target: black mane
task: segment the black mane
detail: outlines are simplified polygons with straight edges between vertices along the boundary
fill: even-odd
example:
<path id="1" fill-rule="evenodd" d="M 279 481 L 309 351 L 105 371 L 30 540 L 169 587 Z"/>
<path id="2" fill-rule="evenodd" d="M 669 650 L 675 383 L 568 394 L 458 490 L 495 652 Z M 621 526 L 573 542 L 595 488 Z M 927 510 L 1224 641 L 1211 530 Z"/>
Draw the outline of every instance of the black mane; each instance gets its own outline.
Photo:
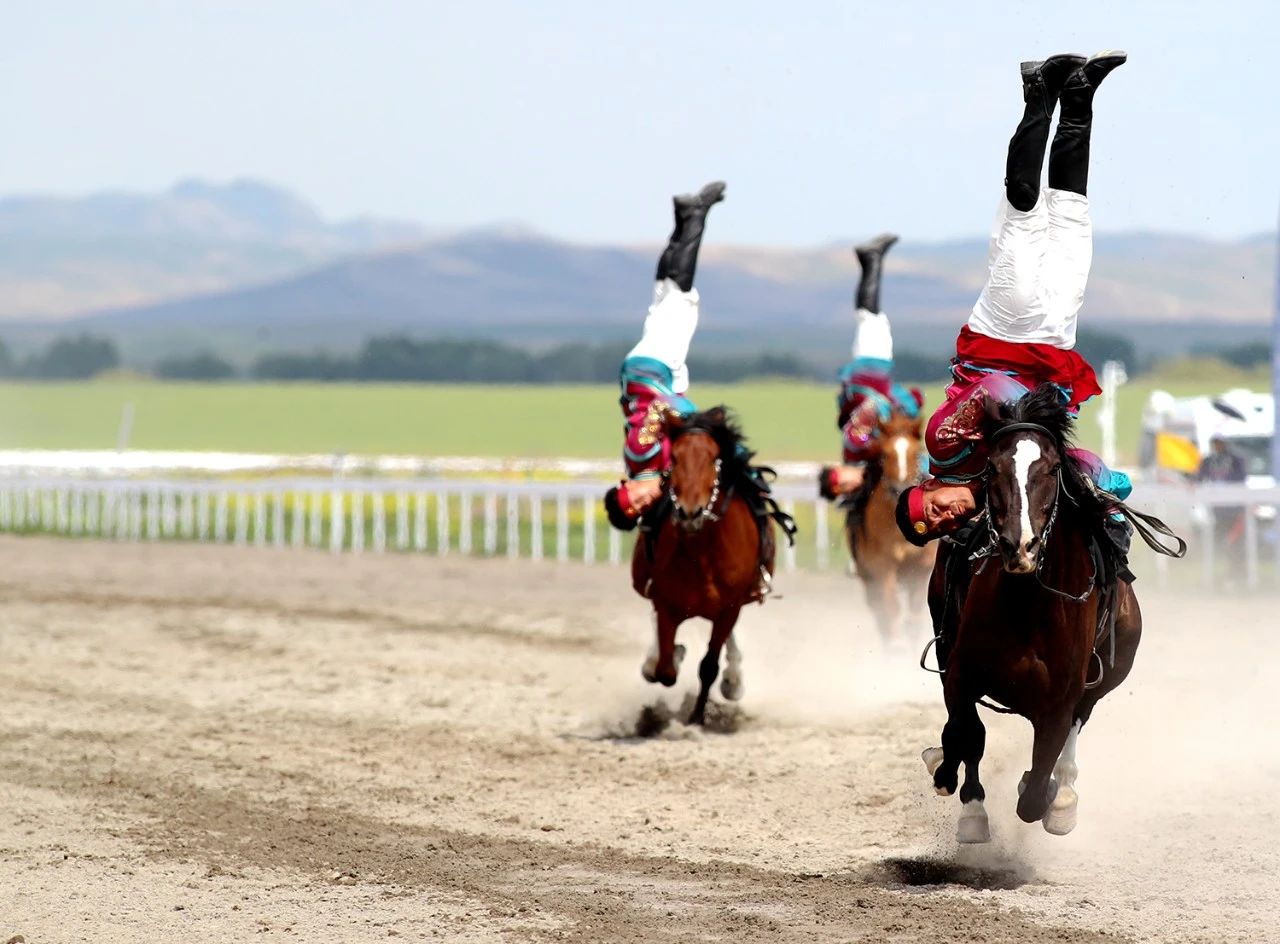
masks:
<path id="1" fill-rule="evenodd" d="M 988 437 L 998 437 L 1001 430 L 1014 423 L 1028 423 L 1043 427 L 1050 435 L 1061 455 L 1074 446 L 1075 421 L 1063 400 L 1060 388 L 1046 382 L 1018 400 L 1001 403 L 998 407 L 996 416 L 991 418 Z"/>
<path id="2" fill-rule="evenodd" d="M 710 434 L 718 445 L 722 466 L 722 475 L 730 480 L 738 473 L 745 471 L 754 453 L 745 447 L 746 438 L 741 429 L 735 416 L 722 404 L 686 417 L 680 424 L 671 426 L 669 435 L 673 442 L 685 434 L 696 430 Z"/>
<path id="3" fill-rule="evenodd" d="M 989 419 L 988 441 L 994 445 L 1002 430 L 1019 423 L 1033 424 L 1044 429 L 1052 440 L 1061 460 L 1062 480 L 1066 493 L 1075 504 L 1099 520 L 1106 512 L 1107 502 L 1077 463 L 1069 459 L 1068 450 L 1074 448 L 1075 420 L 1063 399 L 1061 391 L 1056 385 L 1042 384 L 1020 399 L 1001 403 L 996 410 L 996 415 Z"/>

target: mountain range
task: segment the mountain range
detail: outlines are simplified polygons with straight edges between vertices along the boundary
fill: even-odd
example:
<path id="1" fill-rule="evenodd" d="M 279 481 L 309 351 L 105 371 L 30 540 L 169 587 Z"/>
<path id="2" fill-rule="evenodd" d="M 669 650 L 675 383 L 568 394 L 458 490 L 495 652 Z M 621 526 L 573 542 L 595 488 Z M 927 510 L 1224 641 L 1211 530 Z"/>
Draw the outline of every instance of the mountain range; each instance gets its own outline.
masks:
<path id="1" fill-rule="evenodd" d="M 88 330 L 113 337 L 136 360 L 204 346 L 241 360 L 262 350 L 348 348 L 371 334 L 399 331 L 423 337 L 487 337 L 538 345 L 573 340 L 619 340 L 636 335 L 648 298 L 658 246 L 585 246 L 522 230 L 489 229 L 436 237 L 415 223 L 371 218 L 330 223 L 297 195 L 248 180 L 224 185 L 188 180 L 161 194 L 103 194 L 82 198 L 20 197 L 0 200 L 0 335 L 21 346 L 67 330 Z M 1171 349 L 1212 340 L 1266 337 L 1275 282 L 1275 239 L 1270 234 L 1229 242 L 1153 233 L 1099 234 L 1083 324 L 1126 332 L 1148 348 Z M 847 345 L 857 267 L 846 243 L 805 249 L 716 245 L 712 231 L 697 276 L 703 303 L 699 347 L 824 352 Z M 908 233 L 888 258 L 884 300 L 902 344 L 926 351 L 945 349 L 971 305 L 985 275 L 986 240 L 979 238 L 941 243 L 912 243 Z"/>

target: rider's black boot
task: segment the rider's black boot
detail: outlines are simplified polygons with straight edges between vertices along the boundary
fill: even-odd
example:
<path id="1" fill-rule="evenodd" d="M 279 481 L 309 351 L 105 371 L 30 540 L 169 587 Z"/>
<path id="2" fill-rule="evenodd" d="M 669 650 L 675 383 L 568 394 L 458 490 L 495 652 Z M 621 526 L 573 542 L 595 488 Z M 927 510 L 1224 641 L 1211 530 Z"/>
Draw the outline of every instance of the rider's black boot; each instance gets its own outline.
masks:
<path id="1" fill-rule="evenodd" d="M 1005 177 L 1006 197 L 1014 208 L 1023 212 L 1029 211 L 1036 205 L 1053 110 L 1063 87 L 1071 75 L 1085 63 L 1084 57 L 1066 54 L 1053 56 L 1043 61 L 1022 62 L 1021 67 L 1024 103 L 1024 115 L 1009 143 Z"/>
<path id="2" fill-rule="evenodd" d="M 880 290 L 884 255 L 899 238 L 896 234 L 886 233 L 853 248 L 862 270 L 856 296 L 856 308 L 875 313 L 880 313 Z"/>
<path id="3" fill-rule="evenodd" d="M 686 194 L 673 197 L 675 225 L 667 246 L 660 258 L 655 277 L 656 282 L 669 278 L 684 292 L 692 291 L 698 253 L 704 230 L 707 213 L 712 206 L 724 199 L 725 183 L 713 182 L 703 187 L 699 194 Z"/>
<path id="4" fill-rule="evenodd" d="M 1092 116 L 1092 103 L 1094 92 L 1108 74 L 1126 61 L 1127 57 L 1123 51 L 1107 51 L 1091 57 L 1069 77 L 1060 94 L 1060 111 L 1058 125 L 1049 154 L 1048 183 L 1049 188 L 1087 195 L 1087 188 Z"/>

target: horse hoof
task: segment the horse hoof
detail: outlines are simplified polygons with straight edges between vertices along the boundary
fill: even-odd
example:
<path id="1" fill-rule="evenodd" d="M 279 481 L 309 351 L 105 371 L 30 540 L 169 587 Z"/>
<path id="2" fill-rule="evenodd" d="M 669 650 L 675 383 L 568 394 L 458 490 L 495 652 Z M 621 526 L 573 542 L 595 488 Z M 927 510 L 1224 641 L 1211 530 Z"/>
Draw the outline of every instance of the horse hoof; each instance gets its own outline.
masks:
<path id="1" fill-rule="evenodd" d="M 1064 786 L 1059 789 L 1057 795 L 1051 804 L 1042 821 L 1044 830 L 1053 835 L 1064 836 L 1073 831 L 1077 824 L 1078 818 L 1078 795 L 1072 787 Z"/>
<path id="2" fill-rule="evenodd" d="M 682 644 L 678 644 L 674 647 L 673 656 L 673 662 L 677 673 L 686 655 L 686 646 Z"/>
<path id="3" fill-rule="evenodd" d="M 648 660 L 642 664 L 641 670 L 642 676 L 648 683 L 654 683 L 658 681 L 658 677 L 656 671 L 656 659 L 652 660 Z"/>
<path id="4" fill-rule="evenodd" d="M 957 836 L 957 841 L 962 844 L 981 844 L 990 842 L 991 838 L 989 820 L 982 802 L 978 800 L 972 800 L 964 804 L 962 813 L 958 823 Z"/>
<path id="5" fill-rule="evenodd" d="M 720 688 L 722 696 L 727 700 L 732 701 L 739 701 L 743 697 L 744 691 L 744 684 L 741 677 L 737 677 L 727 674 L 722 678 Z"/>
<path id="6" fill-rule="evenodd" d="M 934 747 L 923 750 L 921 757 L 926 767 L 928 774 L 932 777 L 943 762 L 944 754 L 942 747 Z"/>

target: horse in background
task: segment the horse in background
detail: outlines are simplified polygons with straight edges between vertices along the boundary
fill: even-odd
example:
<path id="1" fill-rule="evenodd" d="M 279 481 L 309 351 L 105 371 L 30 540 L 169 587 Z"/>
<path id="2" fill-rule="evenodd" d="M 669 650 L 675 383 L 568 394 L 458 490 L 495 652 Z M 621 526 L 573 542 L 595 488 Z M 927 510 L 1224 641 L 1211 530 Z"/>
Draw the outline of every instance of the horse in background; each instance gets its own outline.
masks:
<path id="1" fill-rule="evenodd" d="M 743 696 L 742 658 L 732 634 L 743 606 L 766 599 L 773 575 L 776 546 L 772 525 L 778 521 L 790 535 L 795 528 L 765 494 L 752 501 L 761 488 L 753 474 L 742 434 L 723 406 L 682 418 L 671 414 L 665 423 L 673 457 L 665 495 L 656 514 L 649 511 L 632 555 L 632 580 L 635 591 L 652 602 L 657 640 L 641 668 L 646 680 L 674 686 L 686 648 L 675 641 L 679 625 L 693 617 L 705 618 L 713 624 L 708 648 L 699 666 L 700 690 L 688 723 L 702 725 L 710 691 L 719 674 L 721 650 L 727 647 L 727 663 L 721 685 L 722 696 L 735 702 Z"/>
<path id="2" fill-rule="evenodd" d="M 926 592 L 936 553 L 935 544 L 917 548 L 903 538 L 895 523 L 895 509 L 902 492 L 920 481 L 923 464 L 922 420 L 896 412 L 880 423 L 877 450 L 866 463 L 864 484 L 846 512 L 845 536 L 855 568 L 875 617 L 883 644 L 892 644 L 903 635 L 904 607 L 908 616 L 925 613 Z"/>

